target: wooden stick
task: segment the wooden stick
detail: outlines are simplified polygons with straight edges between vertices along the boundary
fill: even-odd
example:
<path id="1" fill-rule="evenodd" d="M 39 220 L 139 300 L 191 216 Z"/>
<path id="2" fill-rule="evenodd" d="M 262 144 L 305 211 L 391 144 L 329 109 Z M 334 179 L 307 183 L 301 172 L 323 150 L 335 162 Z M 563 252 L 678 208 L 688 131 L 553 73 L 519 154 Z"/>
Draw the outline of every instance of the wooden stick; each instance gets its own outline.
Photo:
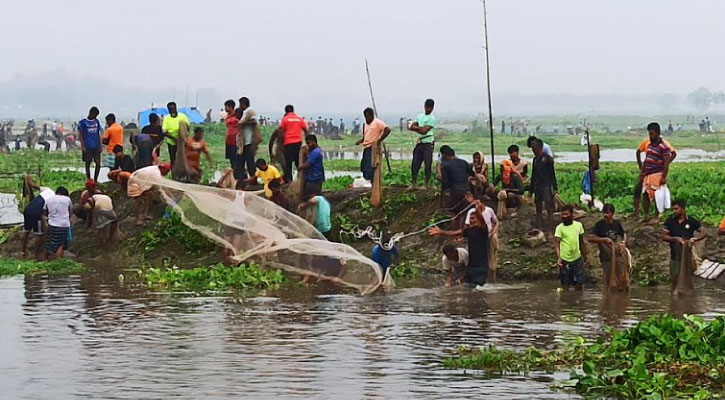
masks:
<path id="1" fill-rule="evenodd" d="M 375 116 L 377 117 L 378 115 L 372 87 L 368 63 L 367 59 L 365 59 L 366 72 L 372 104 Z M 388 151 L 384 143 L 382 145 L 383 149 L 382 149 L 387 163 L 388 173 L 392 172 L 388 155 Z"/>

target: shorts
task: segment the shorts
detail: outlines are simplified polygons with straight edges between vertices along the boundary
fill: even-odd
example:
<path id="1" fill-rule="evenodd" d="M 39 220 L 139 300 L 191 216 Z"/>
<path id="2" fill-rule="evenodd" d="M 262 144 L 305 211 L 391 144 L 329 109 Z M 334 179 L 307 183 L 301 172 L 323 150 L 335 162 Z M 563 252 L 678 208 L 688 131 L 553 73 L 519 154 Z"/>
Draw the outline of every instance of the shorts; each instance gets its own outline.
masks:
<path id="1" fill-rule="evenodd" d="M 23 211 L 24 223 L 24 232 L 31 232 L 37 235 L 43 235 L 42 222 L 43 210 L 45 203 L 44 197 L 38 196 L 33 199 Z"/>
<path id="2" fill-rule="evenodd" d="M 553 205 L 554 201 L 554 195 L 552 186 L 548 185 L 538 186 L 534 187 L 535 204 L 541 204 L 541 203 L 549 205 Z"/>
<path id="3" fill-rule="evenodd" d="M 91 162 L 95 162 L 96 164 L 100 164 L 100 156 L 101 152 L 100 149 L 88 149 L 82 152 L 82 161 L 89 163 Z"/>
<path id="4" fill-rule="evenodd" d="M 103 164 L 104 167 L 111 168 L 111 169 L 114 167 L 116 159 L 115 155 L 112 153 L 105 153 Z"/>
<path id="5" fill-rule="evenodd" d="M 61 227 L 49 226 L 48 236 L 46 241 L 45 250 L 51 253 L 55 253 L 60 247 L 65 247 L 67 243 L 68 237 L 69 227 Z"/>
<path id="6" fill-rule="evenodd" d="M 304 191 L 305 198 L 309 198 L 312 195 L 321 195 L 323 182 L 319 181 L 320 182 L 305 182 Z"/>
<path id="7" fill-rule="evenodd" d="M 572 262 L 564 261 L 564 266 L 559 268 L 560 281 L 563 286 L 581 286 L 583 283 L 583 260 L 580 256 L 580 258 Z"/>

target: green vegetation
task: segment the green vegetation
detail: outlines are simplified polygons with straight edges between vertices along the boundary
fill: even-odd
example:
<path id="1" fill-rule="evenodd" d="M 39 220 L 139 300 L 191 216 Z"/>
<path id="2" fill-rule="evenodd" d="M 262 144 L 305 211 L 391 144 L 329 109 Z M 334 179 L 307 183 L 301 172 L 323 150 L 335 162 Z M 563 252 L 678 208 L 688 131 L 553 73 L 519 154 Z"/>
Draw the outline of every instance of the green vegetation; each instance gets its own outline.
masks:
<path id="1" fill-rule="evenodd" d="M 0 276 L 25 275 L 47 274 L 48 275 L 73 275 L 82 273 L 86 270 L 85 266 L 68 259 L 62 259 L 45 262 L 22 260 L 0 257 Z"/>
<path id="2" fill-rule="evenodd" d="M 405 261 L 401 261 L 392 265 L 390 270 L 390 274 L 393 279 L 409 278 L 413 278 L 417 277 L 420 273 L 420 269 L 415 265 L 415 261 L 411 260 L 407 260 Z"/>
<path id="3" fill-rule="evenodd" d="M 85 175 L 81 170 L 83 166 L 79 151 L 45 153 L 37 150 L 26 150 L 18 152 L 11 152 L 0 157 L 0 192 L 7 193 L 14 193 L 18 195 L 22 194 L 22 177 L 28 174 L 32 176 L 36 183 L 42 186 L 46 186 L 54 189 L 59 186 L 63 185 L 71 191 L 78 190 L 84 187 Z"/>
<path id="4" fill-rule="evenodd" d="M 725 393 L 725 315 L 708 322 L 691 315 L 678 320 L 670 315 L 658 315 L 641 322 L 631 328 L 621 331 L 606 330 L 608 337 L 587 345 L 581 337 L 558 350 L 548 351 L 531 348 L 521 352 L 490 347 L 478 349 L 460 348 L 455 356 L 442 360 L 443 368 L 477 369 L 499 374 L 516 373 L 525 373 L 531 370 L 551 371 L 564 368 L 571 370 L 571 377 L 575 383 L 574 389 L 580 394 L 606 397 L 659 399 L 675 397 L 703 399 L 717 397 Z"/>
<path id="5" fill-rule="evenodd" d="M 152 229 L 145 230 L 142 232 L 138 241 L 138 246 L 146 252 L 150 252 L 156 249 L 160 245 L 173 238 L 177 242 L 184 246 L 188 253 L 199 253 L 205 250 L 213 250 L 214 244 L 201 234 L 185 225 L 178 214 L 170 212 L 167 218 L 160 218 Z"/>
<path id="6" fill-rule="evenodd" d="M 717 225 L 725 213 L 725 162 L 679 163 L 675 162 L 672 166 L 668 178 L 668 186 L 674 199 L 683 199 L 687 202 L 689 214 L 712 225 Z M 603 163 L 600 170 L 597 174 L 597 182 L 595 186 L 595 195 L 605 202 L 613 203 L 619 213 L 631 213 L 633 209 L 632 195 L 637 181 L 638 168 L 630 163 Z M 580 184 L 587 167 L 583 164 L 557 164 L 557 176 L 560 194 L 565 201 L 577 202 L 582 192 Z"/>
<path id="7" fill-rule="evenodd" d="M 205 267 L 199 267 L 191 269 L 182 269 L 166 266 L 145 268 L 139 271 L 139 275 L 144 283 L 153 290 L 182 291 L 200 293 L 222 291 L 275 288 L 284 281 L 284 276 L 280 270 L 274 270 L 264 269 L 255 264 L 242 264 L 236 267 L 229 267 L 222 264 L 218 264 Z"/>
<path id="8" fill-rule="evenodd" d="M 444 144 L 448 145 L 455 149 L 457 153 L 470 155 L 477 151 L 483 151 L 486 155 L 490 155 L 490 140 L 488 130 L 474 130 L 464 133 L 439 129 L 436 135 L 436 148 Z M 665 139 L 678 149 L 690 148 L 711 151 L 717 151 L 725 149 L 725 135 L 712 133 L 704 134 L 698 131 L 684 131 L 671 133 L 663 132 Z M 644 122 L 635 129 L 609 133 L 594 130 L 590 132 L 593 143 L 597 143 L 604 149 L 632 149 L 633 154 L 637 146 L 647 135 L 645 129 L 647 122 Z M 541 137 L 554 148 L 555 152 L 581 152 L 586 150 L 581 144 L 581 135 L 576 135 L 543 133 L 536 136 Z M 411 153 L 417 138 L 415 133 L 410 131 L 400 132 L 396 128 L 385 141 L 388 151 Z M 513 136 L 499 133 L 500 121 L 499 126 L 495 127 L 494 142 L 497 157 L 504 156 L 509 145 L 514 144 L 518 145 L 522 150 L 526 150 L 526 140 L 528 135 Z M 362 147 L 355 144 L 360 136 L 342 135 L 342 140 L 333 140 L 322 138 L 319 141 L 321 148 L 329 150 L 362 152 Z M 532 128 L 528 134 L 535 135 Z"/>
<path id="9" fill-rule="evenodd" d="M 688 213 L 697 218 L 711 225 L 717 225 L 725 213 L 725 162 L 712 162 L 682 163 L 674 162 L 671 168 L 667 183 L 673 198 L 682 198 L 688 203 Z M 597 173 L 597 182 L 595 186 L 595 195 L 603 201 L 614 204 L 618 213 L 633 213 L 633 196 L 634 188 L 637 183 L 638 169 L 633 163 L 608 162 L 601 164 L 601 168 Z M 582 193 L 581 182 L 587 168 L 585 163 L 561 163 L 556 165 L 560 196 L 567 202 L 579 203 L 579 198 Z M 409 184 L 411 174 L 406 165 L 396 161 L 392 173 L 386 173 L 384 177 L 384 185 Z M 328 162 L 335 166 L 344 168 L 348 163 L 346 159 Z M 397 200 L 385 198 L 385 202 Z M 362 209 L 366 209 L 366 204 L 361 204 Z"/>

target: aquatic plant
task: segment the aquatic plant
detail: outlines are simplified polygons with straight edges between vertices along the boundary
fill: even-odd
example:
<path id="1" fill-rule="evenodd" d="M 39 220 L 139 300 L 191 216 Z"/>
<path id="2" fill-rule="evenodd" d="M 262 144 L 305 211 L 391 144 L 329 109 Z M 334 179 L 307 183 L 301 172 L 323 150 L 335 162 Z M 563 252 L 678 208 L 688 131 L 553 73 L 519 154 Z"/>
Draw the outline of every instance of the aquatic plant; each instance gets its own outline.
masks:
<path id="1" fill-rule="evenodd" d="M 151 267 L 142 269 L 138 272 L 144 283 L 151 289 L 175 291 L 184 291 L 200 293 L 211 291 L 220 291 L 254 289 L 264 289 L 276 287 L 284 281 L 284 276 L 280 270 L 264 269 L 255 264 L 242 264 L 236 267 L 231 267 L 220 264 L 190 269 L 181 269 L 173 266 Z"/>
<path id="2" fill-rule="evenodd" d="M 653 316 L 631 328 L 619 331 L 606 328 L 607 337 L 588 344 L 581 338 L 559 350 L 547 351 L 534 348 L 521 352 L 490 347 L 478 349 L 460 348 L 455 356 L 443 360 L 442 366 L 446 368 L 478 369 L 496 373 L 525 373 L 531 370 L 550 371 L 564 367 L 570 369 L 575 391 L 581 394 L 622 398 L 662 399 L 672 397 L 705 399 L 725 394 L 725 315 L 707 322 L 698 317 L 687 315 L 679 319 L 667 314 Z"/>
<path id="3" fill-rule="evenodd" d="M 0 276 L 25 275 L 47 274 L 48 275 L 71 275 L 83 273 L 86 269 L 83 265 L 69 259 L 62 259 L 45 262 L 32 261 L 28 260 L 22 260 L 0 257 Z"/>

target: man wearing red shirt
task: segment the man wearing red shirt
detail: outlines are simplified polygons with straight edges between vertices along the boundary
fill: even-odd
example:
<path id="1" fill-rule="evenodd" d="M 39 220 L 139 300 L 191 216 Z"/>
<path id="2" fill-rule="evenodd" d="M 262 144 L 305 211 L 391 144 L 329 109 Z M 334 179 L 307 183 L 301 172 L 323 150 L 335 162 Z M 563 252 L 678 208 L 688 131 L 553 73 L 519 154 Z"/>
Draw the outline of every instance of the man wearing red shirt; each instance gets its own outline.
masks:
<path id="1" fill-rule="evenodd" d="M 282 119 L 279 126 L 274 135 L 282 135 L 283 140 L 285 164 L 283 169 L 285 182 L 290 182 L 292 179 L 292 163 L 295 163 L 295 168 L 299 168 L 299 154 L 303 138 L 307 135 L 308 131 L 307 124 L 304 119 L 294 113 L 294 107 L 288 104 L 285 108 L 285 115 Z"/>
<path id="2" fill-rule="evenodd" d="M 235 171 L 234 173 L 235 179 L 239 179 L 237 172 L 237 157 L 238 159 L 237 151 L 237 143 L 236 139 L 239 128 L 238 125 L 238 120 L 234 111 L 236 106 L 235 101 L 230 99 L 224 102 L 224 107 L 226 114 L 225 123 L 226 127 L 225 150 L 225 158 L 229 160 L 231 167 Z"/>

